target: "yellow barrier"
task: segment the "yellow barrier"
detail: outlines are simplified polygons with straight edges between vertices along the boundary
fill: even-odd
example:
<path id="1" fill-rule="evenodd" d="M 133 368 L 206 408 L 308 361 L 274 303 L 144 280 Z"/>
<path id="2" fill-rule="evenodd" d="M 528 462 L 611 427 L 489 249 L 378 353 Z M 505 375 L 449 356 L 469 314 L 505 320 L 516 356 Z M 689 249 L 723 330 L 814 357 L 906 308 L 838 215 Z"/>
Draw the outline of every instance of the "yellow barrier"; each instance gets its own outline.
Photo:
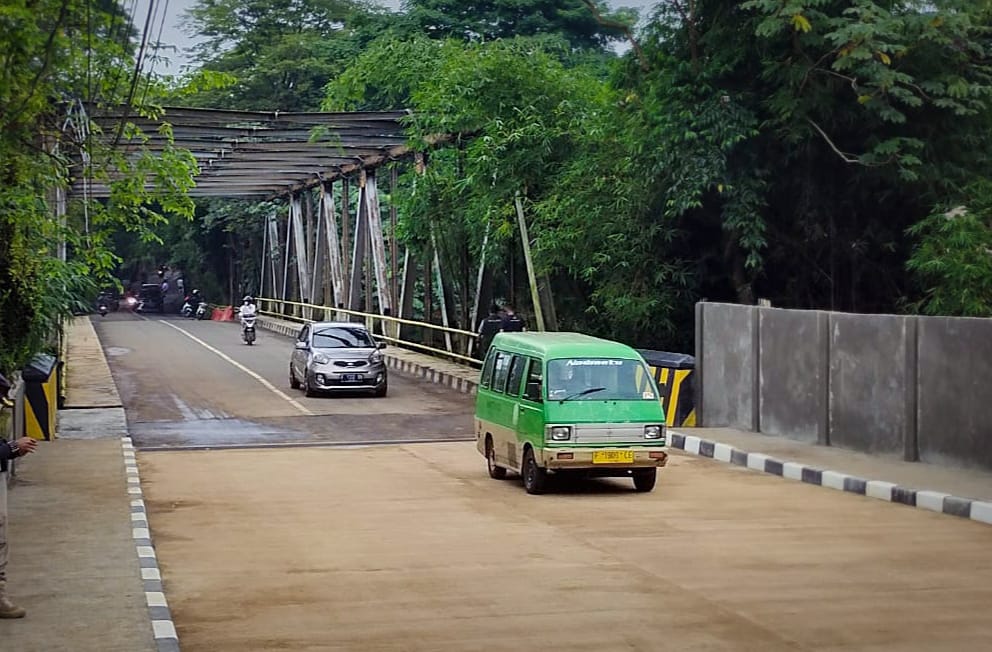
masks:
<path id="1" fill-rule="evenodd" d="M 690 369 L 671 369 L 663 367 L 650 367 L 657 382 L 666 416 L 666 426 L 686 427 L 695 426 L 696 419 L 691 388 L 684 391 L 684 385 L 689 385 L 688 380 L 692 375 L 694 370 Z"/>
<path id="2" fill-rule="evenodd" d="M 56 436 L 56 413 L 58 386 L 58 376 L 55 372 L 56 360 L 53 356 L 39 354 L 22 370 L 22 376 L 26 383 L 25 396 L 26 401 L 25 420 L 25 435 L 40 440 L 53 440 Z"/>

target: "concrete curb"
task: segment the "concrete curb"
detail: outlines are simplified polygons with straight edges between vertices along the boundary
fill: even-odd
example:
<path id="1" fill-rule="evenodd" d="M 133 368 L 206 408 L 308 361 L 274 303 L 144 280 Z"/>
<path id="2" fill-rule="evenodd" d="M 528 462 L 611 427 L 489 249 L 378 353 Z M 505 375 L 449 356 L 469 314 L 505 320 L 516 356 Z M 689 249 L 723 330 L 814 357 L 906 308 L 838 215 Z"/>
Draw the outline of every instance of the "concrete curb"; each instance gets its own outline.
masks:
<path id="1" fill-rule="evenodd" d="M 822 469 L 798 463 L 779 460 L 766 454 L 743 451 L 729 445 L 670 430 L 670 446 L 696 456 L 712 459 L 789 479 L 931 511 L 965 518 L 987 524 L 992 524 L 992 503 L 974 500 L 936 491 L 920 490 L 900 486 L 887 481 L 867 479 L 835 471 Z"/>
<path id="2" fill-rule="evenodd" d="M 127 436 L 121 438 L 122 451 L 124 459 L 132 525 L 132 536 L 139 562 L 141 576 L 156 646 L 158 652 L 176 652 L 180 650 L 178 636 L 164 592 L 162 580 L 150 532 L 132 440 Z"/>
<path id="3" fill-rule="evenodd" d="M 412 362 L 386 352 L 384 356 L 388 368 L 412 375 L 442 385 L 466 394 L 475 395 L 478 383 L 431 367 Z M 296 338 L 298 334 L 298 327 L 294 325 L 288 325 L 259 318 L 256 323 L 261 328 L 289 337 Z"/>
<path id="4" fill-rule="evenodd" d="M 472 395 L 476 395 L 478 383 L 452 374 L 386 354 L 385 359 L 387 367 L 446 386 L 460 392 Z"/>

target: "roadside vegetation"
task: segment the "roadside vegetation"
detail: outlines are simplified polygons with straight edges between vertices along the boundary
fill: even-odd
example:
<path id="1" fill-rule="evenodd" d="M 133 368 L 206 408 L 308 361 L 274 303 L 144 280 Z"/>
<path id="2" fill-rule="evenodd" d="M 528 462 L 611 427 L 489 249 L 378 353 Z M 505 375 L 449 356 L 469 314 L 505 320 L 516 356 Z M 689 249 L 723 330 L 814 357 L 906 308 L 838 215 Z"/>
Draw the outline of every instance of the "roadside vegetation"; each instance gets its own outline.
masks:
<path id="1" fill-rule="evenodd" d="M 692 344 L 692 304 L 701 299 L 850 311 L 992 316 L 992 110 L 992 2 L 985 0 L 661 0 L 643 15 L 581 0 L 497 0 L 481 4 L 456 0 L 408 0 L 397 14 L 351 0 L 200 0 L 189 13 L 189 29 L 201 37 L 193 69 L 176 78 L 148 78 L 136 110 L 165 105 L 288 111 L 410 109 L 410 140 L 429 153 L 425 174 L 404 166 L 395 197 L 401 241 L 426 258 L 435 233 L 454 297 L 474 292 L 474 267 L 488 233 L 496 293 L 526 307 L 529 301 L 513 202 L 519 193 L 527 217 L 539 276 L 549 280 L 560 327 L 610 336 L 639 346 L 687 350 Z M 118 4 L 46 1 L 8 4 L 0 12 L 3 53 L 0 252 L 0 369 L 17 363 L 88 290 L 80 279 L 102 279 L 123 260 L 175 264 L 227 294 L 227 288 L 249 288 L 261 250 L 261 207 L 227 200 L 192 204 L 182 196 L 191 164 L 179 151 L 146 163 L 157 168 L 158 191 L 130 182 L 120 202 L 90 206 L 86 225 L 74 205 L 64 230 L 52 222 L 50 188 L 81 170 L 42 146 L 58 132 L 72 98 L 125 102 L 141 34 L 122 39 Z M 109 151 L 95 153 L 91 169 L 125 164 Z M 49 256 L 60 234 L 71 242 L 68 262 Z M 428 137 L 451 133 L 445 144 L 427 147 Z"/>

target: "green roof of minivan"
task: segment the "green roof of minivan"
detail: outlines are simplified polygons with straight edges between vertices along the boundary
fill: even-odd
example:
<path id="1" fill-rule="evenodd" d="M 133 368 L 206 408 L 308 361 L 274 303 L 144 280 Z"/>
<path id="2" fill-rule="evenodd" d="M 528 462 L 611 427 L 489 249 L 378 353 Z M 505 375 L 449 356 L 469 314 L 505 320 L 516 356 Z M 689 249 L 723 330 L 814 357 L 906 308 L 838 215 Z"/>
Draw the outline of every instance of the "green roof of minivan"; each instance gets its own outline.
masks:
<path id="1" fill-rule="evenodd" d="M 518 353 L 531 355 L 545 359 L 580 357 L 609 357 L 635 359 L 641 357 L 636 350 L 624 344 L 579 333 L 569 332 L 500 332 L 495 337 L 491 346 Z"/>

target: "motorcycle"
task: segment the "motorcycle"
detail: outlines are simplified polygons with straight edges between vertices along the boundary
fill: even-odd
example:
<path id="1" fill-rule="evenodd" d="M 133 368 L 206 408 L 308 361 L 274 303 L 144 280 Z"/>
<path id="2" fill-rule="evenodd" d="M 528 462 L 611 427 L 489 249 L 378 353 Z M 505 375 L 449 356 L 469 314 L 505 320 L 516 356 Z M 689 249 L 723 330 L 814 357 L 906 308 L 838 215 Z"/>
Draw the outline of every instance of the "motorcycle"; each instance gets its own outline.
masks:
<path id="1" fill-rule="evenodd" d="M 193 312 L 193 308 L 190 302 L 189 297 L 186 297 L 185 302 L 181 309 L 181 315 L 185 318 L 192 318 L 194 313 Z"/>
<path id="2" fill-rule="evenodd" d="M 244 342 L 248 345 L 253 345 L 256 338 L 255 324 L 256 316 L 252 314 L 250 315 L 242 315 L 241 319 L 242 321 L 242 337 Z"/>
<path id="3" fill-rule="evenodd" d="M 201 301 L 197 307 L 195 317 L 198 320 L 203 320 L 207 315 L 207 305 L 205 301 Z"/>
<path id="4" fill-rule="evenodd" d="M 106 316 L 108 312 L 108 308 L 106 304 L 104 303 L 100 303 L 98 307 L 98 312 L 102 317 Z"/>

